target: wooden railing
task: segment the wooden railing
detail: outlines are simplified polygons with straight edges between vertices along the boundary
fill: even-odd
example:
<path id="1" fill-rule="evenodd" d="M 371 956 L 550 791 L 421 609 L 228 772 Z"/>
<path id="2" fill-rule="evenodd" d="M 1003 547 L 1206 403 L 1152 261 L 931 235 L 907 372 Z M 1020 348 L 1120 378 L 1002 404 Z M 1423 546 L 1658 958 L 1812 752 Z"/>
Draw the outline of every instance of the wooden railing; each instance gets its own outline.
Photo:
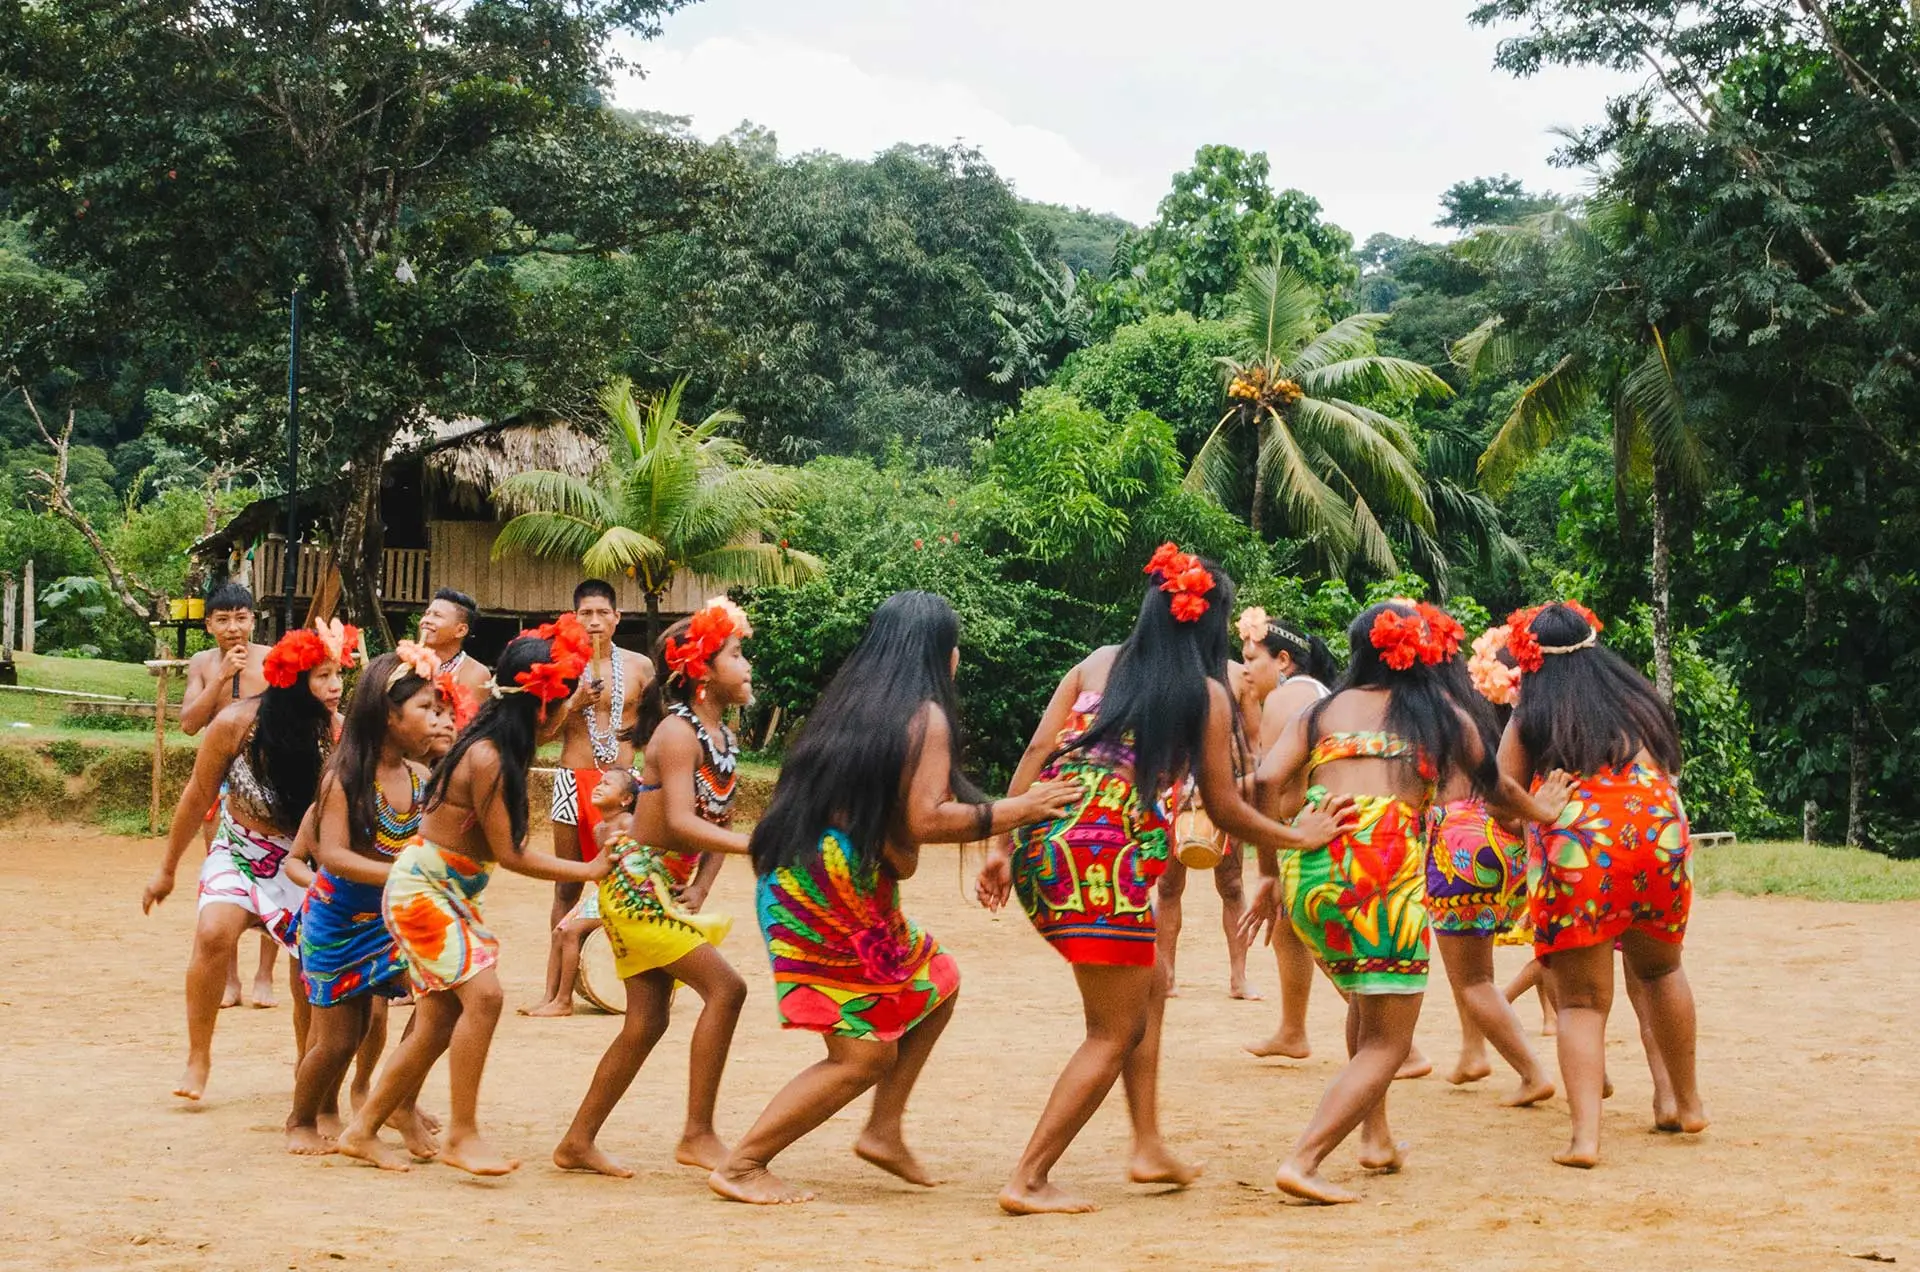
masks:
<path id="1" fill-rule="evenodd" d="M 389 603 L 425 603 L 432 597 L 432 590 L 429 549 L 388 549 L 384 552 L 382 597 Z"/>
<path id="2" fill-rule="evenodd" d="M 421 548 L 387 549 L 383 555 L 381 597 L 391 604 L 425 603 L 432 595 L 431 551 Z M 279 599 L 285 596 L 284 577 L 286 550 L 284 540 L 276 538 L 260 543 L 252 557 L 250 587 L 259 600 Z M 296 563 L 294 597 L 301 599 L 313 597 L 333 563 L 326 549 L 302 542 Z"/>

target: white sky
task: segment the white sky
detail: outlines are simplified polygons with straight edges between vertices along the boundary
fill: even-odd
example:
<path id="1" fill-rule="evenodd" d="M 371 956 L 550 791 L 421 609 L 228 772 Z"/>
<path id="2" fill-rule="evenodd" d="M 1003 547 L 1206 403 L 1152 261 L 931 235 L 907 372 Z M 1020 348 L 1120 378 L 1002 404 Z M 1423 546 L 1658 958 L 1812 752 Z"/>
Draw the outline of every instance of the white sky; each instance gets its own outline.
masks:
<path id="1" fill-rule="evenodd" d="M 862 158 L 897 142 L 967 142 L 979 148 L 1024 197 L 1118 213 L 1142 224 L 1199 145 L 1218 141 L 1270 154 L 1275 187 L 1305 189 L 1359 242 L 1375 231 L 1434 238 L 1439 194 L 1456 180 L 1510 172 L 1532 189 L 1578 190 L 1583 175 L 1549 167 L 1554 128 L 1595 122 L 1606 95 L 1630 81 L 1600 72 L 1554 70 L 1523 82 L 1492 67 L 1498 34 L 1468 26 L 1472 0 L 1188 0 L 1177 5 L 1085 0 L 701 0 L 667 20 L 660 40 L 628 49 L 647 73 L 616 85 L 618 104 L 692 117 L 696 133 L 712 139 L 748 119 L 776 131 L 783 155 L 819 149 Z"/>

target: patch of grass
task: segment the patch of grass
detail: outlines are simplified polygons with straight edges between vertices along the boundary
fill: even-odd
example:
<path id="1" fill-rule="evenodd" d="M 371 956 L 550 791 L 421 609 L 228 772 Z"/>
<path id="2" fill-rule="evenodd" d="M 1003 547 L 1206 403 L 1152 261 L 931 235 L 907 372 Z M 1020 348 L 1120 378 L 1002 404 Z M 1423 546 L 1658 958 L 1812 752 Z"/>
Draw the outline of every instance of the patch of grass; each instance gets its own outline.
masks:
<path id="1" fill-rule="evenodd" d="M 1821 901 L 1880 902 L 1920 899 L 1920 860 L 1896 860 L 1872 851 L 1790 842 L 1720 845 L 1697 849 L 1693 857 L 1693 877 L 1701 892 L 1786 896 Z"/>
<path id="2" fill-rule="evenodd" d="M 27 747 L 9 746 L 0 748 L 0 816 L 26 810 L 51 811 L 57 808 L 64 794 L 63 785 L 56 770 L 42 757 Z"/>
<path id="3" fill-rule="evenodd" d="M 99 825 L 109 834 L 132 838 L 150 838 L 151 834 L 146 811 L 134 812 L 114 809 L 99 818 Z M 161 833 L 165 834 L 166 826 L 165 818 L 171 814 L 171 807 L 163 809 Z"/>
<path id="4" fill-rule="evenodd" d="M 74 738 L 60 738 L 43 745 L 40 749 L 63 774 L 72 777 L 81 775 L 98 753 L 97 748 L 91 747 Z"/>
<path id="5" fill-rule="evenodd" d="M 154 693 L 154 679 L 142 664 L 95 659 L 72 659 L 20 653 L 16 657 L 20 686 L 111 695 L 152 702 Z M 178 702 L 184 689 L 184 674 L 175 674 L 170 679 L 170 699 Z"/>

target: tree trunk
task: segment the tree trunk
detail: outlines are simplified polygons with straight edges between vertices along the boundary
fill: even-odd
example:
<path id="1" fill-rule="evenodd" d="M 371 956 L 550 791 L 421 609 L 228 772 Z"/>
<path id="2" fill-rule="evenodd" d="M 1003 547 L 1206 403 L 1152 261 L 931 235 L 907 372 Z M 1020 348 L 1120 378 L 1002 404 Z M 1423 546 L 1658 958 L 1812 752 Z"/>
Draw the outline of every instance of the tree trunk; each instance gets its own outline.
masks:
<path id="1" fill-rule="evenodd" d="M 391 649 L 394 642 L 381 605 L 379 593 L 384 546 L 384 524 L 379 510 L 383 459 L 388 439 L 381 437 L 350 465 L 348 472 L 348 495 L 336 519 L 335 558 L 341 581 L 341 595 L 348 620 L 361 629 L 368 656 Z"/>
<path id="2" fill-rule="evenodd" d="M 1263 540 L 1264 515 L 1266 500 L 1266 474 L 1261 459 L 1261 439 L 1257 427 L 1255 433 L 1254 481 L 1249 521 L 1250 526 L 1257 540 Z"/>
<path id="3" fill-rule="evenodd" d="M 1820 614 L 1817 597 L 1816 578 L 1819 559 L 1818 553 L 1819 517 L 1811 480 L 1810 465 L 1803 450 L 1799 465 L 1803 516 L 1809 536 L 1801 565 L 1803 597 L 1803 635 L 1802 650 L 1809 653 L 1818 648 L 1817 640 Z M 1810 844 L 1818 840 L 1820 812 L 1818 801 L 1809 796 L 1804 800 L 1802 813 L 1803 841 Z"/>
<path id="4" fill-rule="evenodd" d="M 650 658 L 659 640 L 661 631 L 660 603 L 660 593 L 648 590 L 645 595 L 646 611 L 646 653 Z"/>
<path id="5" fill-rule="evenodd" d="M 1868 714 L 1864 706 L 1856 704 L 1853 709 L 1850 742 L 1848 817 L 1846 842 L 1849 847 L 1864 849 L 1867 845 L 1867 834 L 1864 820 L 1870 762 L 1868 738 Z"/>
<path id="6" fill-rule="evenodd" d="M 1672 497 L 1669 478 L 1664 468 L 1656 463 L 1654 474 L 1653 515 L 1652 586 L 1653 637 L 1656 688 L 1662 700 L 1672 707 L 1674 700 L 1673 643 L 1671 608 L 1671 569 Z"/>

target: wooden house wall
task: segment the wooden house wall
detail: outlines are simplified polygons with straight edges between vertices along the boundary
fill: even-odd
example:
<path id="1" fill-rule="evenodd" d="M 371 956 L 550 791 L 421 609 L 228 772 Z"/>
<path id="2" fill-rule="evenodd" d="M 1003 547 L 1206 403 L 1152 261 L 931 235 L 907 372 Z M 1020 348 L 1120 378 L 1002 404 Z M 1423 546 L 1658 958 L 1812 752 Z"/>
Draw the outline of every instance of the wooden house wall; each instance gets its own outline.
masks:
<path id="1" fill-rule="evenodd" d="M 483 611 L 497 613 L 550 614 L 571 609 L 573 587 L 586 576 L 577 564 L 544 560 L 514 552 L 494 561 L 490 553 L 501 526 L 491 521 L 433 521 L 428 524 L 432 587 L 452 587 L 472 595 Z M 688 614 L 725 589 L 697 576 L 680 574 L 660 604 L 663 614 Z M 633 580 L 622 577 L 611 580 L 619 596 L 619 609 L 630 614 L 645 613 L 645 599 Z"/>

